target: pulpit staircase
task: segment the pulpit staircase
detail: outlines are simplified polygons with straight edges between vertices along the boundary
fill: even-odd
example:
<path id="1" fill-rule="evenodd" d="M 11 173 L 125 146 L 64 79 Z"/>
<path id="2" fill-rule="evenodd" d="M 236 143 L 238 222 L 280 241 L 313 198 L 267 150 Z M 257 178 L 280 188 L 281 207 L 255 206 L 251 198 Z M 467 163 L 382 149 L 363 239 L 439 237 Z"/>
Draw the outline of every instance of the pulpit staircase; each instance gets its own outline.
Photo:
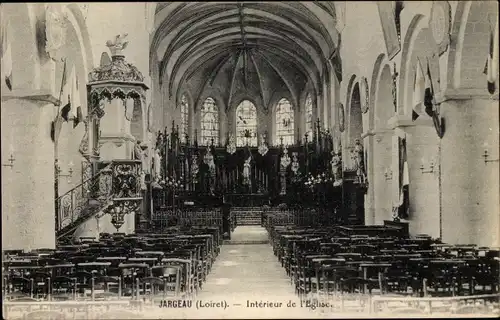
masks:
<path id="1" fill-rule="evenodd" d="M 84 181 L 61 196 L 56 199 L 56 239 L 61 240 L 67 237 L 71 237 L 79 226 L 98 214 L 111 204 L 112 197 L 111 190 L 111 163 L 108 166 L 101 170 L 94 176 Z"/>
<path id="2" fill-rule="evenodd" d="M 73 236 L 78 227 L 87 221 L 92 218 L 101 216 L 109 212 L 114 212 L 113 209 L 118 209 L 117 213 L 123 213 L 112 217 L 111 222 L 118 229 L 123 223 L 123 216 L 130 211 L 135 211 L 138 204 L 142 201 L 142 197 L 140 197 L 139 174 L 140 161 L 134 160 L 113 160 L 93 176 L 56 199 L 56 240 L 62 241 Z M 127 210 L 135 207 L 135 209 Z"/>
<path id="3" fill-rule="evenodd" d="M 260 207 L 232 207 L 231 210 L 235 217 L 236 217 L 237 225 L 241 226 L 242 225 L 261 225 L 262 208 Z"/>

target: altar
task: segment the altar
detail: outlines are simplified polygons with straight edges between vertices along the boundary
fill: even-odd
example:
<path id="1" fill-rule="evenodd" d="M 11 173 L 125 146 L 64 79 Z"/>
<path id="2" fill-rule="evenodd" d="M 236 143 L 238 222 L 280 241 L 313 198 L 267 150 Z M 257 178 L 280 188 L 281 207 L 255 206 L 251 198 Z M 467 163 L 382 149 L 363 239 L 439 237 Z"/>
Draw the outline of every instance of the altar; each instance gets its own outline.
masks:
<path id="1" fill-rule="evenodd" d="M 200 146 L 196 140 L 192 141 L 187 136 L 181 140 L 173 123 L 171 131 L 158 132 L 155 150 L 155 167 L 148 188 L 152 203 L 150 217 L 156 212 L 173 212 L 177 210 L 191 210 L 196 207 L 205 210 L 220 208 L 224 205 L 240 208 L 285 207 L 304 211 L 317 210 L 330 221 L 343 221 L 350 224 L 363 222 L 363 212 L 352 202 L 357 200 L 350 195 L 354 190 L 356 194 L 363 194 L 364 186 L 358 182 L 364 181 L 364 168 L 355 168 L 350 171 L 343 171 L 340 140 L 336 139 L 326 130 L 321 129 L 318 123 L 310 142 L 307 137 L 291 145 L 270 146 L 265 136 L 261 137 L 257 146 L 236 146 L 234 137 L 229 134 L 224 145 L 211 143 L 207 146 Z M 361 159 L 356 163 L 364 163 Z"/>

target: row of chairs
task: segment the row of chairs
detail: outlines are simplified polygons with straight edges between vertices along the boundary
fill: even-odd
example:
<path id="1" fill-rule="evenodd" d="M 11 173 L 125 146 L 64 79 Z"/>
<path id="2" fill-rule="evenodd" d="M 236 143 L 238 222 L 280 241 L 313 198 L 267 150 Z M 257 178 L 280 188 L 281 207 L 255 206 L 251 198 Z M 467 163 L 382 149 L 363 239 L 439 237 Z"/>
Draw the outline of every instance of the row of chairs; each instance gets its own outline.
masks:
<path id="1" fill-rule="evenodd" d="M 90 300 L 131 298 L 136 299 L 154 298 L 163 299 L 170 296 L 192 299 L 201 288 L 220 250 L 221 238 L 219 227 L 194 226 L 187 230 L 172 228 L 163 234 L 135 234 L 131 235 L 117 234 L 102 234 L 99 240 L 82 238 L 79 243 L 61 245 L 55 250 L 38 250 L 28 253 L 13 251 L 4 252 L 3 275 L 3 292 L 6 299 L 59 300 Z"/>
<path id="2" fill-rule="evenodd" d="M 347 236 L 341 227 L 304 227 L 289 224 L 269 227 L 269 234 L 274 252 L 289 276 L 297 294 L 303 299 L 322 299 L 336 297 L 340 298 L 340 307 L 343 308 L 343 301 L 354 296 L 358 301 L 364 301 L 374 294 L 381 295 L 394 294 L 400 296 L 465 296 L 486 293 L 493 294 L 498 293 L 499 277 L 499 250 L 494 248 L 482 248 L 472 245 L 451 246 L 432 239 L 424 234 L 412 238 L 397 236 L 381 227 L 374 237 L 373 232 L 377 227 L 368 228 L 371 234 L 367 235 L 361 228 Z M 363 302 L 357 306 L 364 308 Z"/>

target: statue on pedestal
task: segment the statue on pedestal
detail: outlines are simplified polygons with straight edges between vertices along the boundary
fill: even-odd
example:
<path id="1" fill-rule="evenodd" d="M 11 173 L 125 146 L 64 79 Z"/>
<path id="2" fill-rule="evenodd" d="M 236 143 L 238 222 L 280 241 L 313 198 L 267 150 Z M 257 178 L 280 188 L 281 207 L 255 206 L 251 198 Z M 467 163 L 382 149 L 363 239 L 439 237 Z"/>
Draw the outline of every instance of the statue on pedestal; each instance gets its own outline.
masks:
<path id="1" fill-rule="evenodd" d="M 228 153 L 232 155 L 233 154 L 236 152 L 236 145 L 234 136 L 231 134 L 229 135 L 228 144 L 226 150 Z"/>
<path id="2" fill-rule="evenodd" d="M 330 162 L 331 163 L 331 167 L 333 179 L 334 180 L 333 184 L 334 186 L 338 186 L 342 184 L 342 173 L 341 168 L 342 164 L 340 154 L 335 152 L 336 151 L 332 151 L 332 158 Z"/>
<path id="3" fill-rule="evenodd" d="M 145 178 L 146 172 L 145 174 L 144 170 L 141 170 L 140 175 L 140 187 L 142 191 L 143 191 L 147 190 L 146 181 L 145 183 Z"/>
<path id="4" fill-rule="evenodd" d="M 136 160 L 141 160 L 142 162 L 143 156 L 143 152 L 141 146 L 141 141 L 137 140 L 135 146 L 134 144 L 134 148 L 133 159 Z"/>
<path id="5" fill-rule="evenodd" d="M 286 193 L 286 170 L 289 165 L 290 165 L 291 161 L 289 156 L 287 147 L 285 147 L 283 151 L 283 154 L 281 158 L 280 165 L 281 184 L 281 188 L 280 195 L 285 195 Z"/>
<path id="6" fill-rule="evenodd" d="M 204 163 L 208 166 L 209 170 L 209 185 L 210 191 L 213 195 L 214 189 L 214 181 L 216 173 L 215 163 L 214 162 L 214 158 L 211 152 L 210 147 L 207 147 L 207 151 L 204 157 Z"/>
<path id="7" fill-rule="evenodd" d="M 292 155 L 292 162 L 291 167 L 292 173 L 293 171 L 295 175 L 297 174 L 299 169 L 298 154 L 297 152 L 293 152 Z"/>
<path id="8" fill-rule="evenodd" d="M 153 161 L 153 187 L 159 187 L 159 184 L 162 179 L 161 174 L 161 159 L 160 150 L 156 148 L 155 150 L 154 148 Z"/>
<path id="9" fill-rule="evenodd" d="M 251 161 L 251 156 L 249 156 L 245 161 L 243 167 L 243 184 L 249 186 L 251 183 L 250 179 Z"/>
<path id="10" fill-rule="evenodd" d="M 283 155 L 282 155 L 280 163 L 281 167 L 282 170 L 286 170 L 286 168 L 290 165 L 291 161 L 289 156 L 288 154 L 288 150 L 286 146 L 283 151 Z"/>
<path id="11" fill-rule="evenodd" d="M 198 161 L 198 156 L 195 154 L 193 154 L 192 157 L 191 168 L 191 172 L 192 180 L 194 184 L 197 184 L 197 178 L 199 170 Z"/>
<path id="12" fill-rule="evenodd" d="M 356 169 L 358 181 L 358 183 L 364 186 L 366 185 L 366 175 L 364 163 L 364 151 L 363 146 L 361 143 L 360 139 L 356 139 L 355 141 L 355 145 L 353 151 L 353 158 L 355 162 Z"/>
<path id="13" fill-rule="evenodd" d="M 258 148 L 258 152 L 263 156 L 265 156 L 269 150 L 266 143 L 265 139 L 265 135 L 263 133 L 261 136 L 261 143 Z"/>

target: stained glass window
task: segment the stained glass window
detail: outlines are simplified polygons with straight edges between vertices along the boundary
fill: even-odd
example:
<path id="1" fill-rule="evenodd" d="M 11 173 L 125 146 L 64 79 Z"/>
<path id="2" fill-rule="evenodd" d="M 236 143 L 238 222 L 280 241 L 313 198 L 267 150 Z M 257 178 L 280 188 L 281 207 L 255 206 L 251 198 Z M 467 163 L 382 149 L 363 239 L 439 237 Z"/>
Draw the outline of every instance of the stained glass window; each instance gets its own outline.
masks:
<path id="1" fill-rule="evenodd" d="M 184 94 L 181 98 L 181 103 L 180 108 L 181 116 L 179 130 L 179 136 L 180 140 L 182 143 L 186 142 L 186 134 L 188 134 L 189 116 L 189 104 L 185 95 Z"/>
<path id="2" fill-rule="evenodd" d="M 239 105 L 236 110 L 236 145 L 239 146 L 257 146 L 257 111 L 255 105 L 251 102 L 247 100 L 243 100 Z"/>
<path id="3" fill-rule="evenodd" d="M 310 94 L 308 94 L 306 98 L 305 105 L 305 130 L 304 134 L 308 134 L 308 141 L 312 141 L 313 133 L 313 110 L 312 99 Z"/>
<path id="4" fill-rule="evenodd" d="M 218 108 L 213 98 L 209 97 L 205 100 L 201 110 L 201 145 L 211 145 L 213 140 L 214 145 L 217 145 L 219 142 L 219 117 Z"/>
<path id="5" fill-rule="evenodd" d="M 278 103 L 276 110 L 276 137 L 275 144 L 279 146 L 282 142 L 285 145 L 293 145 L 295 141 L 294 136 L 294 112 L 292 106 L 288 100 L 283 98 Z"/>

